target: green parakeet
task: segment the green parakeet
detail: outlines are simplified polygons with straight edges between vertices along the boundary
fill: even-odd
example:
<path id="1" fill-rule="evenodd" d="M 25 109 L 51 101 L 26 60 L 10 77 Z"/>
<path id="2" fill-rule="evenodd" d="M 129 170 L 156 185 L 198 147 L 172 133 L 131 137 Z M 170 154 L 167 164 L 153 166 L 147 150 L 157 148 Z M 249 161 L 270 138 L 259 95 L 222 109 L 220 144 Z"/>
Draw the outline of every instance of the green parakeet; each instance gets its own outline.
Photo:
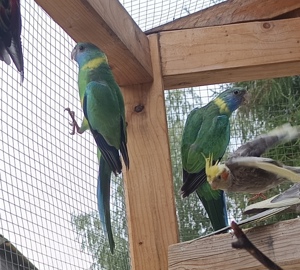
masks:
<path id="1" fill-rule="evenodd" d="M 111 229 L 110 216 L 110 183 L 111 171 L 116 175 L 122 172 L 122 165 L 120 155 L 122 155 L 125 166 L 129 169 L 129 158 L 127 148 L 127 138 L 125 116 L 125 110 L 123 97 L 119 87 L 115 81 L 109 66 L 106 55 L 97 47 L 90 43 L 78 43 L 73 50 L 71 56 L 79 65 L 78 81 L 80 98 L 85 117 L 80 128 L 77 124 L 74 118 L 74 113 L 68 110 L 73 120 L 73 125 L 80 134 L 88 128 L 89 128 L 101 153 L 99 160 L 99 168 L 97 194 L 99 215 L 105 231 L 108 236 L 111 252 L 114 252 L 114 243 Z"/>
<path id="2" fill-rule="evenodd" d="M 217 230 L 228 225 L 227 215 L 224 192 L 219 190 L 212 190 L 206 180 L 205 167 L 205 158 L 212 154 L 214 163 L 220 160 L 224 154 L 229 142 L 230 136 L 230 124 L 229 119 L 231 115 L 245 100 L 246 89 L 238 87 L 234 87 L 226 90 L 221 93 L 213 100 L 203 107 L 192 110 L 187 118 L 184 129 L 182 139 L 181 149 L 183 172 L 183 184 L 181 188 L 181 193 L 183 197 L 189 196 L 192 192 L 196 191 L 205 208 L 214 229 Z"/>
<path id="3" fill-rule="evenodd" d="M 298 126 L 293 127 L 289 124 L 285 124 L 274 129 L 268 133 L 257 137 L 253 140 L 248 142 L 241 146 L 223 163 L 216 164 L 212 166 L 211 161 L 207 159 L 206 169 L 207 179 L 213 189 L 221 189 L 226 191 L 258 194 L 262 193 L 279 184 L 286 181 L 300 182 L 300 167 L 286 166 L 270 158 L 259 157 L 268 149 L 280 143 L 284 143 L 296 139 L 300 137 L 300 127 Z"/>

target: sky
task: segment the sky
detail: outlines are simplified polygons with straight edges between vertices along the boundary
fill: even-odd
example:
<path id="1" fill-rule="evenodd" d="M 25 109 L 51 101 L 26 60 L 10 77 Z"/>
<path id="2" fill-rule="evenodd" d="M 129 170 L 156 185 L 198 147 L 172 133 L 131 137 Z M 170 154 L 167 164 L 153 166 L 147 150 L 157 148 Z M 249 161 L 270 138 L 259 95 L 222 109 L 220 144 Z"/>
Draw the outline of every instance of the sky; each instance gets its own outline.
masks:
<path id="1" fill-rule="evenodd" d="M 63 110 L 68 107 L 74 110 L 79 123 L 82 117 L 77 88 L 77 64 L 70 59 L 70 53 L 76 43 L 32 0 L 21 1 L 22 7 L 21 11 L 23 23 L 22 36 L 25 67 L 25 78 L 23 84 L 20 83 L 20 76 L 13 65 L 9 66 L 0 61 L 0 85 L 1 89 L 0 112 L 1 116 L 0 135 L 0 233 L 9 240 L 39 269 L 88 269 L 92 262 L 91 255 L 82 250 L 71 222 L 71 215 L 96 211 L 96 180 L 98 167 L 94 142 L 89 132 L 82 135 L 70 136 L 69 115 Z M 154 1 L 124 1 L 122 2 L 142 30 L 146 30 L 206 7 L 212 1 Z M 206 90 L 204 100 L 208 100 L 216 86 L 201 88 Z"/>

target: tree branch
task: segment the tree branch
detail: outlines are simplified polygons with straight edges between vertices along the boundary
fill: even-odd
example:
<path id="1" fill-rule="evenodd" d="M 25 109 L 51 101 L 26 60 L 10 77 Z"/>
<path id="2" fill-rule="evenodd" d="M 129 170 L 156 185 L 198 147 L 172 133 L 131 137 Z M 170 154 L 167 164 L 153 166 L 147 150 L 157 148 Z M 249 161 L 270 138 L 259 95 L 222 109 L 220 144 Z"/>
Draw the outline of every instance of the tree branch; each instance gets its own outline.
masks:
<path id="1" fill-rule="evenodd" d="M 231 226 L 237 239 L 237 241 L 232 243 L 232 247 L 238 249 L 244 249 L 247 251 L 255 258 L 266 267 L 271 270 L 283 270 L 281 267 L 276 264 L 265 255 L 257 248 L 252 243 L 238 226 L 234 221 L 232 221 Z"/>

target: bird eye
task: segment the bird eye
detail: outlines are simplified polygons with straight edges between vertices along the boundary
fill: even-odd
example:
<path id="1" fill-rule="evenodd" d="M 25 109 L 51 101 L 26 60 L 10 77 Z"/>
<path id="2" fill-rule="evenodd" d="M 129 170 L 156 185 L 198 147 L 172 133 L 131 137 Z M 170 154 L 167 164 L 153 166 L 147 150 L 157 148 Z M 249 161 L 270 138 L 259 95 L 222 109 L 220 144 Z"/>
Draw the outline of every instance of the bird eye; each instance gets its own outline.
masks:
<path id="1" fill-rule="evenodd" d="M 234 92 L 235 95 L 238 95 L 239 93 L 238 89 L 237 91 L 236 89 Z"/>
<path id="2" fill-rule="evenodd" d="M 79 46 L 79 51 L 83 51 L 84 50 L 84 46 L 82 45 Z"/>
<path id="3" fill-rule="evenodd" d="M 221 180 L 221 175 L 218 175 L 217 178 L 219 180 Z"/>

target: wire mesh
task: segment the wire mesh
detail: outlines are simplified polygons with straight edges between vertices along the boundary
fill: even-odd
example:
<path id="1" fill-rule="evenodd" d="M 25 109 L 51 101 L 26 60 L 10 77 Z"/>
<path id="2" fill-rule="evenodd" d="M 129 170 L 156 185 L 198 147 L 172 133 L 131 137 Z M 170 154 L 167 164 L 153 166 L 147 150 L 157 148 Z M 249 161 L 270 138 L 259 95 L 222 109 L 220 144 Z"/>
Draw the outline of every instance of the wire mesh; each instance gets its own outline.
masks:
<path id="1" fill-rule="evenodd" d="M 184 0 L 126 0 L 120 0 L 121 3 L 139 26 L 143 31 L 145 31 L 163 24 L 170 22 L 174 20 L 188 15 L 211 6 L 226 1 L 224 0 L 192 0 L 188 1 Z"/>
<path id="2" fill-rule="evenodd" d="M 128 269 L 129 262 L 127 232 L 125 217 L 125 206 L 121 178 L 114 178 L 112 188 L 112 224 L 123 224 L 114 228 L 116 247 L 115 257 L 109 255 L 109 249 L 99 224 L 96 200 L 96 191 L 98 164 L 94 141 L 89 132 L 82 135 L 70 135 L 69 115 L 63 110 L 68 107 L 74 110 L 79 122 L 83 116 L 79 100 L 77 81 L 77 65 L 69 57 L 75 43 L 36 3 L 32 1 L 21 1 L 21 11 L 23 23 L 22 36 L 25 70 L 25 80 L 22 84 L 18 73 L 13 64 L 8 66 L 0 60 L 1 109 L 0 156 L 0 201 L 0 234 L 13 243 L 20 252 L 39 269 Z M 119 257 L 119 264 L 113 264 L 116 257 Z M 100 253 L 107 256 L 102 259 Z"/>
<path id="3" fill-rule="evenodd" d="M 21 253 L 22 258 L 30 261 L 33 265 L 27 268 L 20 264 L 12 262 L 12 253 L 2 248 L 0 239 L 0 258 L 2 264 L 4 255 L 7 267 L 13 264 L 19 269 L 108 269 L 130 269 L 123 186 L 121 177 L 113 178 L 112 191 L 112 221 L 116 244 L 115 256 L 110 255 L 108 245 L 102 232 L 98 217 L 96 201 L 96 184 L 98 165 L 94 141 L 88 132 L 82 135 L 71 136 L 68 115 L 63 110 L 68 107 L 75 111 L 76 117 L 80 122 L 82 115 L 77 88 L 77 65 L 70 60 L 70 53 L 76 43 L 32 0 L 21 1 L 23 26 L 22 35 L 25 70 L 25 79 L 22 85 L 15 67 L 0 62 L 1 107 L 0 158 L 0 234 L 11 242 Z M 165 94 L 178 219 L 182 241 L 191 239 L 211 231 L 210 223 L 202 206 L 194 194 L 182 201 L 177 192 L 181 185 L 182 170 L 181 166 L 180 143 L 183 126 L 189 111 L 195 107 L 204 105 L 223 89 L 225 85 L 214 85 L 203 87 L 166 91 Z M 282 78 L 284 82 L 270 80 L 249 83 L 256 92 L 258 105 L 252 110 L 248 109 L 236 114 L 232 117 L 232 134 L 228 152 L 237 148 L 241 143 L 274 126 L 289 121 L 298 125 L 299 84 L 297 80 Z M 123 0 L 121 2 L 142 29 L 146 30 L 223 1 L 206 0 L 196 1 L 151 1 Z M 228 206 L 230 218 L 241 219 L 241 209 L 247 204 L 248 196 L 242 195 L 228 194 Z M 276 149 L 272 156 L 284 161 L 289 165 L 299 165 L 295 144 Z M 264 92 L 276 93 L 269 98 L 259 96 L 259 91 Z M 281 191 L 285 185 L 272 192 Z M 295 89 L 291 93 L 288 89 Z M 247 120 L 240 118 L 247 116 Z"/>

